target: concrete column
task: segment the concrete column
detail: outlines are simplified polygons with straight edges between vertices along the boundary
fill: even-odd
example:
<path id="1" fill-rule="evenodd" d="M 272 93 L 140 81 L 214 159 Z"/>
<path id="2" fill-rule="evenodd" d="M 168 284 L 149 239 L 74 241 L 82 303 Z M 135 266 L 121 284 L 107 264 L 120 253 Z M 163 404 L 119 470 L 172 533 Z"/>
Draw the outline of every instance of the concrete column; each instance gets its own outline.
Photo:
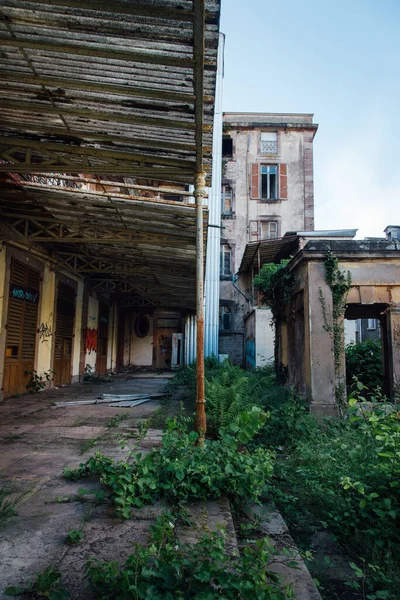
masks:
<path id="1" fill-rule="evenodd" d="M 88 309 L 87 330 L 89 335 L 91 335 L 91 345 L 90 349 L 86 351 L 85 366 L 88 365 L 92 368 L 92 372 L 94 373 L 96 369 L 97 347 L 98 321 L 99 304 L 98 299 L 92 296 L 89 296 Z"/>
<path id="2" fill-rule="evenodd" d="M 108 312 L 108 316 L 107 339 L 107 363 L 106 368 L 107 372 L 112 370 L 112 361 L 113 343 L 113 339 L 115 323 L 115 304 L 113 304 Z"/>
<path id="3" fill-rule="evenodd" d="M 42 375 L 53 368 L 53 348 L 54 344 L 55 316 L 56 280 L 56 273 L 48 266 L 44 264 L 40 303 L 39 326 L 39 336 L 37 346 L 36 361 L 35 368 L 39 375 Z"/>
<path id="4" fill-rule="evenodd" d="M 387 314 L 387 326 L 388 348 L 389 395 L 393 399 L 400 400 L 400 304 L 396 304 L 388 309 Z"/>
<path id="5" fill-rule="evenodd" d="M 111 364 L 110 368 L 112 372 L 116 371 L 117 365 L 117 355 L 118 333 L 118 327 L 119 319 L 117 306 L 118 305 L 114 304 L 113 309 L 113 330 L 112 337 L 111 360 Z"/>
<path id="6" fill-rule="evenodd" d="M 73 346 L 72 367 L 72 383 L 79 382 L 80 355 L 81 351 L 82 335 L 82 321 L 83 303 L 84 285 L 84 281 L 80 280 L 77 285 L 75 314 Z"/>
<path id="7" fill-rule="evenodd" d="M 323 263 L 310 263 L 309 268 L 309 286 L 308 303 L 304 305 L 305 317 L 308 322 L 308 327 L 305 327 L 305 335 L 309 337 L 305 344 L 309 349 L 309 363 L 306 369 L 309 373 L 311 410 L 323 414 L 336 414 L 335 399 L 336 378 L 333 351 L 333 338 L 332 295 L 331 290 L 325 280 L 325 267 Z"/>

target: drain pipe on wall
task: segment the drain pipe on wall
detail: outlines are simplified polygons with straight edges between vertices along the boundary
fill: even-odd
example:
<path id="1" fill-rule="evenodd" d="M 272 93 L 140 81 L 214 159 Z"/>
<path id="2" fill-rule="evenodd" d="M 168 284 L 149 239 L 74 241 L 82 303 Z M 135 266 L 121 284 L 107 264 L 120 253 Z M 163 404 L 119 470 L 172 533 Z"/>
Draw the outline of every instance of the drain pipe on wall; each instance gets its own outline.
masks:
<path id="1" fill-rule="evenodd" d="M 244 297 L 249 304 L 252 302 L 251 298 L 244 293 L 239 287 L 240 286 L 236 285 L 236 281 L 238 281 L 239 277 L 239 276 L 237 273 L 232 276 L 232 284 L 235 289 Z"/>

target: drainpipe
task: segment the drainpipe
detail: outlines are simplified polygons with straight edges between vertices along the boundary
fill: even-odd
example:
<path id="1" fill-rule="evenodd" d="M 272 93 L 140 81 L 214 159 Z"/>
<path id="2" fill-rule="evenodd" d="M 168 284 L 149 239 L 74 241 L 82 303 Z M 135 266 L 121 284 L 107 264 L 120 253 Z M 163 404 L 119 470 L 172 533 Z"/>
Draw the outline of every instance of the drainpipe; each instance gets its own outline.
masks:
<path id="1" fill-rule="evenodd" d="M 196 389 L 196 430 L 199 435 L 198 442 L 199 446 L 204 444 L 206 429 L 205 397 L 204 380 L 204 249 L 203 226 L 203 203 L 206 196 L 205 179 L 205 173 L 202 171 L 197 174 L 194 194 L 196 202 L 196 223 L 197 227 L 196 232 L 196 321 L 197 325 L 196 338 L 196 378 L 197 382 Z"/>
<path id="2" fill-rule="evenodd" d="M 238 274 L 234 274 L 232 278 L 232 284 L 235 289 L 245 298 L 248 303 L 251 303 L 251 298 L 248 296 L 236 285 L 236 281 L 238 281 L 239 277 L 239 275 Z"/>
<path id="3" fill-rule="evenodd" d="M 225 38 L 224 34 L 220 33 L 218 50 L 214 118 L 212 156 L 212 183 L 208 203 L 209 216 L 207 240 L 207 246 L 205 280 L 205 356 L 218 355 L 219 315 L 220 258 L 221 205 L 222 152 L 222 134 L 223 130 L 222 103 L 223 65 L 224 42 Z"/>

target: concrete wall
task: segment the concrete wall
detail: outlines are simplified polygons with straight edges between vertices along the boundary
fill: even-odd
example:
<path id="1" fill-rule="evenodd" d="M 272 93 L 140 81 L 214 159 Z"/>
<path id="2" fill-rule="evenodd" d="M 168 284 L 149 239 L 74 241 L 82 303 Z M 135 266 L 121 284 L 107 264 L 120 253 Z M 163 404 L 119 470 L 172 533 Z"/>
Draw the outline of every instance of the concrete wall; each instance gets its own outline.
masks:
<path id="1" fill-rule="evenodd" d="M 233 143 L 232 159 L 223 157 L 222 183 L 231 186 L 233 191 L 233 211 L 230 217 L 222 215 L 221 244 L 227 243 L 232 249 L 232 274 L 238 271 L 246 244 L 252 241 L 257 241 L 258 237 L 252 234 L 255 227 L 259 233 L 260 221 L 276 221 L 278 225 L 278 236 L 282 236 L 286 231 L 314 230 L 313 216 L 314 210 L 313 187 L 313 142 L 316 126 L 312 124 L 312 115 L 291 115 L 237 114 L 229 113 L 224 115 L 224 135 L 230 135 Z M 251 192 L 251 170 L 253 164 L 287 165 L 287 199 L 283 198 L 273 201 L 253 199 Z M 220 302 L 232 301 L 232 333 L 244 333 L 244 319 L 252 305 L 233 286 L 230 277 L 221 277 L 220 288 Z M 262 131 L 277 131 L 278 151 L 276 155 L 266 155 L 260 153 L 260 135 Z M 261 334 L 258 345 L 260 356 L 269 356 L 271 336 Z M 220 335 L 219 353 L 226 353 L 226 334 Z M 248 296 L 252 295 L 252 289 L 242 289 Z M 280 196 L 284 196 L 285 192 L 282 188 Z"/>
<path id="2" fill-rule="evenodd" d="M 256 323 L 255 332 L 256 358 L 256 367 L 263 367 L 274 361 L 274 329 L 271 325 L 272 313 L 267 307 L 257 307 L 255 310 L 255 319 Z"/>

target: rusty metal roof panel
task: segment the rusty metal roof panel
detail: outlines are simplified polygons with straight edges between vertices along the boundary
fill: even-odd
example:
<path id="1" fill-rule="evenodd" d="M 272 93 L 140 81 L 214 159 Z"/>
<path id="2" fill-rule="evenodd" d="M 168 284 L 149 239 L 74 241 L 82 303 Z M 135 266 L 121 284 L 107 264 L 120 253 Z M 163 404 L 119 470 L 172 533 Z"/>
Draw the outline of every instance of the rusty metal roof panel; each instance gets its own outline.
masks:
<path id="1" fill-rule="evenodd" d="M 4 171 L 7 163 L 16 164 L 19 172 L 32 172 L 40 162 L 52 161 L 61 166 L 71 159 L 70 172 L 76 172 L 80 161 L 87 171 L 101 168 L 109 159 L 112 163 L 114 150 L 135 154 L 139 147 L 145 156 L 142 162 L 120 156 L 117 172 L 128 172 L 129 163 L 138 169 L 169 166 L 164 179 L 187 182 L 192 181 L 196 166 L 195 132 L 196 128 L 196 108 L 194 42 L 196 22 L 192 0 L 108 0 L 2 0 L 0 30 L 0 156 L 5 164 L 0 169 Z M 210 151 L 212 140 L 213 102 L 215 91 L 220 1 L 206 0 L 205 8 L 204 99 L 204 134 L 203 143 L 206 168 L 210 168 Z M 184 153 L 171 147 L 175 144 L 187 144 Z M 160 143 L 158 148 L 143 143 L 143 138 Z M 97 150 L 92 154 L 75 152 L 83 148 Z M 176 164 L 165 165 L 167 157 L 177 160 Z M 56 149 L 48 144 L 58 144 L 62 153 L 61 159 Z M 22 145 L 20 140 L 28 140 L 30 144 Z M 106 172 L 112 172 L 110 163 Z M 33 142 L 41 142 L 40 148 Z"/>

